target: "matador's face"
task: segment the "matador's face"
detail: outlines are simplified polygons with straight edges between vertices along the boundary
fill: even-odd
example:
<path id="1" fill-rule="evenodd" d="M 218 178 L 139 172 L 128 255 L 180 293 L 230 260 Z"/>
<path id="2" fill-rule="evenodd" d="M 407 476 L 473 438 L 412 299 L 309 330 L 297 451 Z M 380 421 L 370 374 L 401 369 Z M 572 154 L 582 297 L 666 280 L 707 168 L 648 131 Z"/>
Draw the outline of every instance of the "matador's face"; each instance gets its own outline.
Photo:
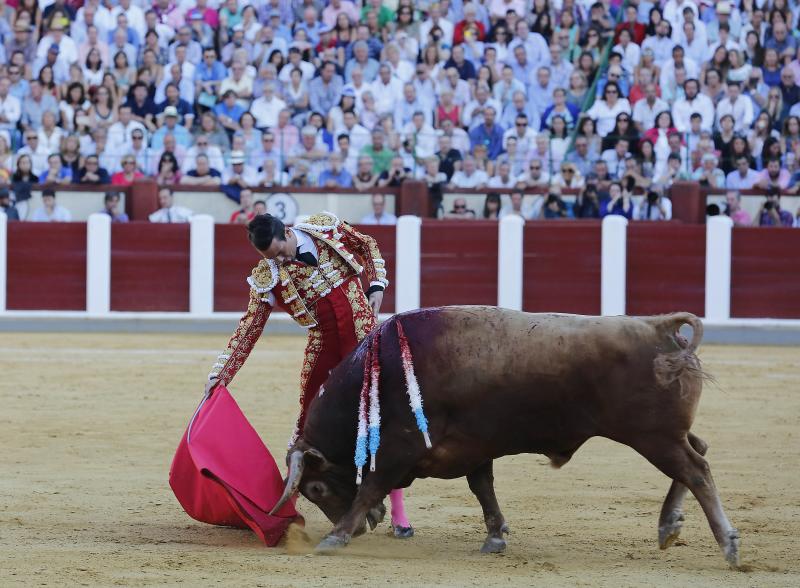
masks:
<path id="1" fill-rule="evenodd" d="M 297 246 L 297 238 L 293 231 L 287 226 L 285 230 L 284 240 L 280 240 L 276 238 L 273 239 L 269 247 L 265 250 L 259 250 L 259 252 L 264 258 L 273 260 L 280 264 L 293 260 L 296 256 Z"/>

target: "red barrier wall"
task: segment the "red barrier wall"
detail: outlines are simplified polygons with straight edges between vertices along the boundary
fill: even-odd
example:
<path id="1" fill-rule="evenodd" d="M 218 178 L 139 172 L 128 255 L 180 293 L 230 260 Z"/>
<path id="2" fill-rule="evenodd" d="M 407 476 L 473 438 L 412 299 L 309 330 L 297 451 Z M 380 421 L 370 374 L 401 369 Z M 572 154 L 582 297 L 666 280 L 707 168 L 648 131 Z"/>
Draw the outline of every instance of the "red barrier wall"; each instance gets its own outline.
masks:
<path id="1" fill-rule="evenodd" d="M 498 224 L 494 221 L 432 221 L 423 221 L 421 239 L 421 306 L 426 307 L 454 304 L 497 304 L 498 238 Z"/>
<path id="2" fill-rule="evenodd" d="M 395 264 L 396 256 L 396 226 L 359 225 L 354 228 L 363 233 L 372 236 L 376 241 L 382 256 L 386 263 L 387 273 L 387 278 L 390 283 L 389 287 L 385 292 L 381 308 L 381 313 L 395 313 L 395 286 L 394 282 L 396 266 Z M 362 283 L 365 291 L 369 288 L 369 284 L 367 280 L 363 278 Z"/>
<path id="3" fill-rule="evenodd" d="M 732 231 L 731 317 L 770 318 L 800 318 L 800 230 L 788 228 L 736 227 Z"/>
<path id="4" fill-rule="evenodd" d="M 600 314 L 601 255 L 601 226 L 599 222 L 546 222 L 527 222 L 524 229 L 523 310 L 530 312 L 563 312 L 596 315 Z"/>
<path id="5" fill-rule="evenodd" d="M 86 310 L 86 223 L 28 223 L 8 222 L 7 309 L 12 310 Z"/>
<path id="6" fill-rule="evenodd" d="M 124 224 L 112 223 L 111 240 L 111 311 L 189 311 L 189 224 L 157 224 L 133 222 Z"/>
<path id="7" fill-rule="evenodd" d="M 705 310 L 705 226 L 648 222 L 648 223 L 629 223 L 627 237 L 627 268 L 626 313 L 632 315 L 648 315 L 679 311 L 688 311 L 703 317 Z"/>
<path id="8" fill-rule="evenodd" d="M 215 311 L 242 312 L 246 309 L 249 298 L 249 286 L 246 281 L 252 269 L 258 262 L 260 257 L 250 244 L 248 240 L 246 227 L 242 225 L 230 225 L 216 224 L 215 229 L 214 304 Z"/>

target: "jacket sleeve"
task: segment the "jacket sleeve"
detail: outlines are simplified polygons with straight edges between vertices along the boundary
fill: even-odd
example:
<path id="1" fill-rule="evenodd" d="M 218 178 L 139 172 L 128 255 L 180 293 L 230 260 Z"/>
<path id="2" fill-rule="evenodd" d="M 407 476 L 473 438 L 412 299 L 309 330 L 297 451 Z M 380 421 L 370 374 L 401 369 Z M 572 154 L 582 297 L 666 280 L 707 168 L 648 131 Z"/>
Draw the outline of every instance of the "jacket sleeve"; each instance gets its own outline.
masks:
<path id="1" fill-rule="evenodd" d="M 368 294 L 378 290 L 383 290 L 389 285 L 385 264 L 376 242 L 371 236 L 361 233 L 345 222 L 341 222 L 339 229 L 342 235 L 341 241 L 347 250 L 361 258 L 369 284 Z"/>
<path id="2" fill-rule="evenodd" d="M 221 385 L 226 386 L 230 383 L 238 371 L 242 367 L 262 332 L 272 310 L 272 304 L 262 299 L 262 295 L 254 289 L 251 289 L 248 307 L 231 337 L 225 350 L 217 359 L 211 370 L 208 379 L 218 378 Z"/>

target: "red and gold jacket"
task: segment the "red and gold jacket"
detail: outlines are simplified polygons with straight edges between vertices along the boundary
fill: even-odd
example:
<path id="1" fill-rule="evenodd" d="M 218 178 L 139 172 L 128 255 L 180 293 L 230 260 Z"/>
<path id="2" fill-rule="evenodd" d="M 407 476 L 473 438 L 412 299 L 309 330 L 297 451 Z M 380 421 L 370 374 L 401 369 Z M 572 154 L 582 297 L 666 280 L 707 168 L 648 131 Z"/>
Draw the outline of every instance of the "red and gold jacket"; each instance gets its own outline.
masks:
<path id="1" fill-rule="evenodd" d="M 297 224 L 293 228 L 304 232 L 312 238 L 318 250 L 318 263 L 317 267 L 295 262 L 288 262 L 280 265 L 273 260 L 262 259 L 247 278 L 250 289 L 249 304 L 226 348 L 212 368 L 209 378 L 218 378 L 221 385 L 228 385 L 243 364 L 260 336 L 273 308 L 273 303 L 283 308 L 301 327 L 312 328 L 316 326 L 315 307 L 317 301 L 349 281 L 348 287 L 362 290 L 358 276 L 365 271 L 371 288 L 384 289 L 387 285 L 385 263 L 374 239 L 357 231 L 331 213 L 326 212 L 311 216 L 307 222 Z"/>

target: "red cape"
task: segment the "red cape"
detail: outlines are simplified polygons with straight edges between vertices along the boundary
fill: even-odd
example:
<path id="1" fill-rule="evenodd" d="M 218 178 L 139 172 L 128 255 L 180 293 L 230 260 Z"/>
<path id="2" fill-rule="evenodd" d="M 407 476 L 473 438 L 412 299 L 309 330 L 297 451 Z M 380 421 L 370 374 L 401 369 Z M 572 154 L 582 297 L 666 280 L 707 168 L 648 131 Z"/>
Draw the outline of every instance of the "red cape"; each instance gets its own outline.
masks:
<path id="1" fill-rule="evenodd" d="M 176 497 L 186 512 L 194 519 L 211 524 L 252 529 L 267 546 L 274 546 L 280 540 L 290 523 L 299 518 L 292 498 L 274 517 L 268 514 L 282 494 L 284 487 L 283 480 L 275 461 L 226 388 L 219 386 L 200 405 L 191 420 L 176 452 L 170 469 L 169 482 Z"/>

